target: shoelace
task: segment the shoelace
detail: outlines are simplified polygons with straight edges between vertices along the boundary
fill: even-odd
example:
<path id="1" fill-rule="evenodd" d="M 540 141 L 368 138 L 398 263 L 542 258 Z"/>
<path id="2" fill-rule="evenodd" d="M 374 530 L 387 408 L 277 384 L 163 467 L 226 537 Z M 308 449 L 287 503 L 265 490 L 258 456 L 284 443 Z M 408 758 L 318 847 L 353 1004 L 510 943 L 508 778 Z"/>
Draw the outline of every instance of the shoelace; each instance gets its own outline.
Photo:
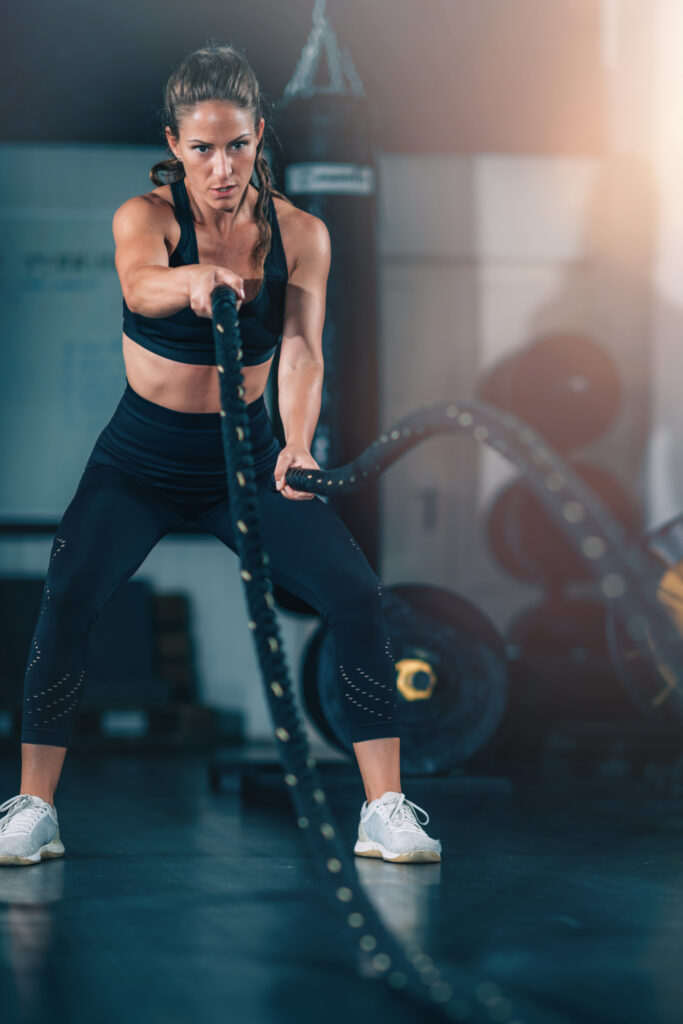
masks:
<path id="1" fill-rule="evenodd" d="M 22 834 L 29 834 L 36 822 L 44 812 L 42 806 L 31 805 L 31 796 L 27 794 L 20 794 L 0 804 L 0 811 L 7 810 L 7 814 L 0 822 L 0 832 Z M 15 817 L 21 810 L 27 812 L 20 820 Z"/>
<path id="2" fill-rule="evenodd" d="M 430 820 L 427 812 L 417 804 L 405 798 L 405 794 L 401 793 L 387 819 L 407 830 L 411 830 L 419 833 L 423 832 L 422 825 L 426 825 Z M 425 820 L 421 823 L 417 813 L 418 811 L 425 815 Z M 387 804 L 380 804 L 379 807 L 387 807 Z"/>

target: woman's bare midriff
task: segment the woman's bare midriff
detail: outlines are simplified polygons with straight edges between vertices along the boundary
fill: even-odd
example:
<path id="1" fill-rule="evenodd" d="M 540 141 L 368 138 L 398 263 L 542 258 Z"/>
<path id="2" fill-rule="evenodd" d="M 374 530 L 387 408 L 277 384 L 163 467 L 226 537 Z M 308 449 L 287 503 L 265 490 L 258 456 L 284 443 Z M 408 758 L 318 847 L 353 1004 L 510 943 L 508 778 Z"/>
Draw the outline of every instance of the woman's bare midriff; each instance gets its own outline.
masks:
<path id="1" fill-rule="evenodd" d="M 149 401 L 182 412 L 219 412 L 221 408 L 219 389 L 218 372 L 215 365 L 200 365 L 180 363 L 148 350 L 127 336 L 124 331 L 123 336 L 123 355 L 128 381 L 133 390 Z M 273 356 L 267 362 L 242 368 L 245 392 L 243 399 L 247 405 L 258 398 L 264 393 Z"/>

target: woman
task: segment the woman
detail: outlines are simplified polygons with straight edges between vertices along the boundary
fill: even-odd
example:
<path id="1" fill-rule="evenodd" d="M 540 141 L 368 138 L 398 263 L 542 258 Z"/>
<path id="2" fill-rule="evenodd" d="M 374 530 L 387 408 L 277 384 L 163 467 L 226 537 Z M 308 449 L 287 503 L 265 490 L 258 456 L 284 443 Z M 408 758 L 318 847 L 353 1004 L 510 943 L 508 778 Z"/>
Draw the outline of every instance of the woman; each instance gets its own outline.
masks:
<path id="1" fill-rule="evenodd" d="M 91 626 L 111 593 L 137 570 L 160 537 L 191 520 L 235 550 L 220 427 L 220 399 L 212 331 L 211 292 L 220 283 L 237 292 L 243 342 L 244 382 L 264 541 L 273 580 L 317 607 L 335 630 L 341 686 L 365 793 L 355 853 L 395 860 L 440 860 L 440 842 L 424 833 L 413 804 L 401 793 L 394 665 L 381 604 L 381 585 L 352 535 L 332 509 L 317 496 L 293 490 L 284 480 L 289 466 L 319 468 L 309 449 L 320 410 L 323 369 L 322 334 L 331 242 L 325 225 L 273 190 L 263 150 L 265 124 L 258 82 L 244 55 L 230 46 L 207 46 L 188 55 L 166 83 L 163 125 L 172 158 L 154 166 L 149 176 L 157 188 L 123 202 L 112 218 L 117 267 L 123 295 L 123 353 L 128 383 L 113 416 L 99 436 L 55 537 L 24 682 L 21 792 L 0 806 L 0 864 L 27 864 L 63 854 L 54 796 L 84 685 L 86 643 Z M 263 396 L 273 355 L 280 343 L 279 409 L 287 444 L 281 449 L 273 433 Z"/>

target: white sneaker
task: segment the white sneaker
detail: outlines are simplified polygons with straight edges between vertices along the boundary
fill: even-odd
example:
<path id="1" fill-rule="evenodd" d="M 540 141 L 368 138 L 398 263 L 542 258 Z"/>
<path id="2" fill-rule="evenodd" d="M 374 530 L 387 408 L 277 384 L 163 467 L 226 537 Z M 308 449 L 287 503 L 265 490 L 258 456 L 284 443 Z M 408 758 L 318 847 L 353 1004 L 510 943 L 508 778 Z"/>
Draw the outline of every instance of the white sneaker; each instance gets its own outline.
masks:
<path id="1" fill-rule="evenodd" d="M 23 865 L 38 863 L 43 859 L 64 856 L 65 850 L 59 835 L 59 828 L 56 808 L 39 797 L 31 794 L 19 794 L 0 805 L 0 811 L 8 811 L 0 821 L 0 865 L 16 864 Z"/>
<path id="2" fill-rule="evenodd" d="M 388 791 L 369 804 L 365 801 L 361 809 L 357 841 L 354 847 L 354 853 L 361 856 L 376 857 L 395 862 L 441 861 L 441 842 L 427 835 L 421 825 L 429 823 L 429 816 L 425 810 L 407 799 L 403 793 Z M 422 823 L 417 815 L 418 810 L 426 816 Z"/>

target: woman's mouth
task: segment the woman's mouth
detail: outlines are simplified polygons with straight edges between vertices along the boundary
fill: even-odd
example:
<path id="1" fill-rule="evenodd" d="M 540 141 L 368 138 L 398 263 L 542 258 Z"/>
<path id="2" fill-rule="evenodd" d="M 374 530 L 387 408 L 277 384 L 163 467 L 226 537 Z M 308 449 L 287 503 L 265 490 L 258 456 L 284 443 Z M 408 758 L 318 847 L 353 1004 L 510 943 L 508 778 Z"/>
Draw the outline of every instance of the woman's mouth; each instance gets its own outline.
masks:
<path id="1" fill-rule="evenodd" d="M 232 191 L 236 188 L 236 185 L 231 185 L 224 188 L 211 188 L 212 195 L 221 196 L 226 196 L 231 195 Z"/>

